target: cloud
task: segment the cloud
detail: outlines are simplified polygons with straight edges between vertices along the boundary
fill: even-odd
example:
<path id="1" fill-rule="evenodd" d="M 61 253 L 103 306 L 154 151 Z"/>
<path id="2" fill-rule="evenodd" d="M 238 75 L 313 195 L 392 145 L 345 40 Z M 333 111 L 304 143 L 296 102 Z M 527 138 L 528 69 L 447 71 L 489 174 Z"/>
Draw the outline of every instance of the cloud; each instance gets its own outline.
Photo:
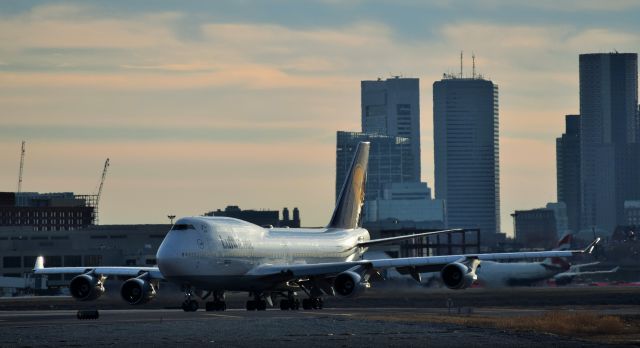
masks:
<path id="1" fill-rule="evenodd" d="M 349 2 L 357 15 L 344 15 L 345 21 L 315 21 L 309 26 L 301 19 L 296 25 L 253 20 L 248 17 L 184 12 L 142 11 L 124 15 L 108 14 L 90 5 L 41 5 L 19 15 L 0 15 L 0 99 L 6 151 L 14 155 L 13 143 L 24 137 L 32 144 L 41 143 L 41 167 L 32 169 L 41 176 L 37 190 L 65 184 L 65 176 L 94 185 L 95 177 L 63 170 L 65 164 L 79 173 L 84 163 L 97 157 L 113 156 L 112 198 L 105 200 L 106 221 L 135 221 L 135 206 L 119 207 L 135 191 L 137 205 L 150 207 L 144 222 L 163 218 L 167 210 L 192 214 L 234 203 L 249 207 L 277 207 L 295 201 L 308 211 L 311 224 L 321 224 L 333 203 L 335 130 L 359 130 L 359 80 L 399 74 L 421 78 L 423 172 L 432 187 L 431 84 L 448 70 L 458 71 L 458 51 L 465 50 L 465 71 L 469 72 L 471 51 L 476 53 L 478 70 L 500 86 L 500 103 L 503 229 L 510 230 L 509 212 L 543 205 L 555 192 L 554 138 L 562 133 L 564 114 L 578 112 L 578 54 L 587 51 L 634 51 L 640 44 L 633 28 L 580 22 L 573 17 L 541 22 L 484 16 L 504 8 L 521 11 L 563 11 L 573 6 L 580 11 L 596 10 L 603 4 L 605 12 L 636 7 L 633 2 L 545 1 L 514 5 L 510 2 L 484 0 L 478 6 L 486 10 L 482 16 L 462 16 L 414 23 L 410 35 L 369 12 L 355 10 L 370 3 Z M 459 1 L 428 3 L 428 11 L 449 10 L 460 6 Z M 425 11 L 422 2 L 412 2 L 404 8 L 408 11 Z M 533 147 L 541 150 L 530 159 L 521 155 Z M 0 175 L 10 183 L 15 172 Z M 58 171 L 64 174 L 55 177 L 45 174 Z M 329 5 L 343 11 L 342 3 Z M 174 206 L 193 207 L 178 211 Z M 75 131 L 84 133 L 83 137 L 69 133 Z M 51 160 L 62 153 L 65 159 Z"/>

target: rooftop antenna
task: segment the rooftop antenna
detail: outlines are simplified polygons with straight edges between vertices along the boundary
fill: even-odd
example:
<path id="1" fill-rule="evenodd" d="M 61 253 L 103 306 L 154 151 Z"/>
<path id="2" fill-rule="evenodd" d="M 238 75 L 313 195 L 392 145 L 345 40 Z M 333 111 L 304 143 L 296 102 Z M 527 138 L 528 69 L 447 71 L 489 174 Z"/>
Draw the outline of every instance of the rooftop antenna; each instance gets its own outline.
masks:
<path id="1" fill-rule="evenodd" d="M 20 193 L 23 179 L 23 172 L 25 153 L 25 146 L 26 142 L 22 140 L 21 149 L 21 157 L 20 162 L 19 173 L 18 184 L 17 193 Z"/>
<path id="2" fill-rule="evenodd" d="M 472 52 L 472 76 L 475 80 L 476 74 L 475 57 L 475 53 Z"/>
<path id="3" fill-rule="evenodd" d="M 463 78 L 463 51 L 461 51 L 460 54 L 460 78 Z"/>

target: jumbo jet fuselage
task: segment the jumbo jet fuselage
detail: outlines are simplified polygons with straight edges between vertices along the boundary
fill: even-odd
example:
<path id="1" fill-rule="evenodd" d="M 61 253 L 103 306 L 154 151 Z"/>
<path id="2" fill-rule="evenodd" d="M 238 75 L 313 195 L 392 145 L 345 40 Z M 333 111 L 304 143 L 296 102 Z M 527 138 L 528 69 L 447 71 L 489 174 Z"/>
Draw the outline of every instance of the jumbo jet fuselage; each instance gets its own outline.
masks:
<path id="1" fill-rule="evenodd" d="M 165 278 L 170 281 L 207 289 L 238 290 L 256 289 L 266 284 L 250 273 L 263 265 L 289 265 L 351 261 L 359 259 L 366 249 L 357 244 L 371 240 L 368 231 L 362 228 L 346 229 L 321 228 L 317 229 L 271 228 L 264 228 L 248 222 L 236 219 L 223 217 L 189 217 L 179 219 L 160 245 L 156 255 L 158 267 Z"/>

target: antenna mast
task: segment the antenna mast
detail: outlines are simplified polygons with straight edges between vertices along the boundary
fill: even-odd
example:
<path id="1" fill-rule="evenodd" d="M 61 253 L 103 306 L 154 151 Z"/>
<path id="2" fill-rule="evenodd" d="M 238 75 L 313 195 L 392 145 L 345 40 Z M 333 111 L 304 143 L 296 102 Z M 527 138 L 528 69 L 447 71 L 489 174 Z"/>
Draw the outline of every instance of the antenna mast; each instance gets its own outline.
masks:
<path id="1" fill-rule="evenodd" d="M 463 51 L 461 51 L 460 54 L 460 78 L 463 78 Z"/>
<path id="2" fill-rule="evenodd" d="M 21 151 L 21 157 L 20 162 L 19 173 L 18 184 L 17 193 L 20 193 L 23 179 L 24 157 L 25 159 L 25 146 L 26 142 L 22 140 Z"/>
<path id="3" fill-rule="evenodd" d="M 475 53 L 472 52 L 472 76 L 475 80 L 476 73 L 475 58 Z"/>

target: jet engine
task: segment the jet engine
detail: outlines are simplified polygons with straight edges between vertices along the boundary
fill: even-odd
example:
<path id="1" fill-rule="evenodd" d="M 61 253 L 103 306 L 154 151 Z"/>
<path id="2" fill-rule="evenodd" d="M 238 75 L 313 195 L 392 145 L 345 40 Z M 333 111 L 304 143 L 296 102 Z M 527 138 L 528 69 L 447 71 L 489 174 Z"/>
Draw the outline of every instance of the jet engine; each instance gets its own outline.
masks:
<path id="1" fill-rule="evenodd" d="M 124 282 L 121 287 L 121 295 L 123 299 L 127 302 L 132 305 L 136 305 L 143 304 L 148 302 L 155 297 L 156 293 L 155 287 L 148 281 L 144 279 L 138 278 L 131 278 Z"/>
<path id="2" fill-rule="evenodd" d="M 89 301 L 94 300 L 100 297 L 105 291 L 103 284 L 103 278 L 90 274 L 82 274 L 73 278 L 70 283 L 69 288 L 71 295 L 76 299 L 80 301 Z"/>
<path id="3" fill-rule="evenodd" d="M 465 289 L 472 285 L 473 282 L 477 279 L 477 275 L 475 274 L 474 270 L 461 263 L 455 262 L 447 265 L 441 270 L 441 277 L 444 284 L 450 289 Z"/>
<path id="4" fill-rule="evenodd" d="M 334 287 L 337 294 L 344 297 L 354 297 L 358 295 L 364 291 L 370 285 L 365 281 L 363 281 L 362 276 L 356 272 L 350 271 L 346 271 L 337 275 L 334 281 Z"/>

